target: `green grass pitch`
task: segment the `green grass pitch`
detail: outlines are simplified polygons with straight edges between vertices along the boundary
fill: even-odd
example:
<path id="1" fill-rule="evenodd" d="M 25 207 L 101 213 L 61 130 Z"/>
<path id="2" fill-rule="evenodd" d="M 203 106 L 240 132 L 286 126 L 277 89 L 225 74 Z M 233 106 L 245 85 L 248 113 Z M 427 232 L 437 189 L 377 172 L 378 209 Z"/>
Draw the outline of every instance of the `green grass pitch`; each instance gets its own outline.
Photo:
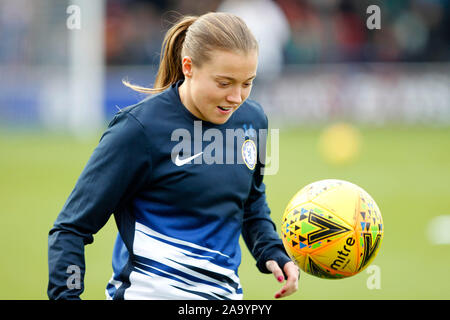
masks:
<path id="1" fill-rule="evenodd" d="M 379 266 L 381 288 L 370 290 L 366 284 L 370 276 L 366 271 L 348 279 L 338 280 L 323 280 L 302 273 L 298 291 L 289 299 L 450 299 L 450 245 L 432 245 L 427 237 L 428 222 L 435 216 L 450 215 L 450 127 L 394 126 L 361 128 L 362 141 L 360 157 L 352 164 L 337 166 L 328 165 L 321 157 L 317 149 L 318 138 L 323 127 L 280 129 L 280 168 L 276 175 L 266 177 L 267 195 L 273 218 L 279 228 L 284 208 L 292 196 L 302 187 L 311 182 L 327 178 L 343 179 L 359 185 L 372 195 L 381 210 L 385 226 L 385 235 L 380 251 L 373 264 Z M 67 136 L 31 131 L 15 132 L 0 129 L 0 206 L 2 231 L 0 237 L 2 256 L 0 267 L 0 299 L 47 299 L 46 288 L 48 279 L 47 258 L 47 234 L 101 135 L 83 143 Z M 104 290 L 112 272 L 111 257 L 116 231 L 114 220 L 110 219 L 108 223 L 94 238 L 94 243 L 85 247 L 87 267 L 83 299 L 105 299 Z M 245 245 L 241 241 L 243 254 L 240 273 L 245 299 L 271 299 L 280 286 L 272 276 L 259 273 Z"/>

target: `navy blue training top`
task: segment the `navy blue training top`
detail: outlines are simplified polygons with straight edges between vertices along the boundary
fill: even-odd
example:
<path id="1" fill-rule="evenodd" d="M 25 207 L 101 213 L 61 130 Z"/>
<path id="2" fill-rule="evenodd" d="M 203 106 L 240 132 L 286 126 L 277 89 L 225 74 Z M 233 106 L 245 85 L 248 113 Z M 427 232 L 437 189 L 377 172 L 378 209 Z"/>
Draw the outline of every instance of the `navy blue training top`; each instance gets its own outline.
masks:
<path id="1" fill-rule="evenodd" d="M 266 139 L 259 132 L 268 127 L 267 118 L 260 105 L 248 99 L 234 112 L 225 124 L 217 125 L 198 119 L 182 105 L 178 92 L 180 81 L 163 92 L 145 99 L 137 104 L 123 109 L 115 115 L 90 158 L 49 233 L 48 261 L 49 267 L 48 295 L 50 299 L 78 299 L 84 288 L 83 283 L 85 270 L 84 245 L 93 242 L 93 235 L 101 229 L 113 213 L 118 229 L 118 233 L 112 256 L 113 274 L 105 289 L 107 299 L 242 299 L 243 293 L 237 272 L 241 261 L 239 238 L 241 233 L 261 272 L 269 273 L 265 266 L 266 260 L 275 259 L 281 267 L 289 261 L 271 218 L 266 199 L 262 172 Z M 80 270 L 80 285 L 70 279 L 73 270 Z"/>

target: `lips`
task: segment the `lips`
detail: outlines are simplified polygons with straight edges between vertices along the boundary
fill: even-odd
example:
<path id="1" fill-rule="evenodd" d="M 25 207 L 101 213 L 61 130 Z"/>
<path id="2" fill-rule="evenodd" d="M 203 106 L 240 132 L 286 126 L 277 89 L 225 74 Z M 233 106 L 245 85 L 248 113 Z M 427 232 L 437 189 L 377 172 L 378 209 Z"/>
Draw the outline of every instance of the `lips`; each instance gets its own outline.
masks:
<path id="1" fill-rule="evenodd" d="M 217 108 L 219 111 L 220 112 L 223 114 L 227 114 L 231 112 L 234 108 L 233 107 L 217 106 Z"/>

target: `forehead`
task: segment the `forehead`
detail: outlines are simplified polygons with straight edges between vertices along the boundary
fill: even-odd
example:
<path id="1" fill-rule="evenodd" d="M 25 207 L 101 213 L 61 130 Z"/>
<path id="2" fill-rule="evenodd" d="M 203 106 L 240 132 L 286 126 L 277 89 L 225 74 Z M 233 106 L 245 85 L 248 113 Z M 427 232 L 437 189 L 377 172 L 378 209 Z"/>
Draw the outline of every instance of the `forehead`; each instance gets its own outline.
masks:
<path id="1" fill-rule="evenodd" d="M 257 51 L 255 50 L 247 53 L 218 50 L 213 50 L 210 55 L 210 59 L 201 66 L 203 70 L 214 76 L 222 76 L 240 80 L 245 80 L 256 75 L 258 60 Z"/>

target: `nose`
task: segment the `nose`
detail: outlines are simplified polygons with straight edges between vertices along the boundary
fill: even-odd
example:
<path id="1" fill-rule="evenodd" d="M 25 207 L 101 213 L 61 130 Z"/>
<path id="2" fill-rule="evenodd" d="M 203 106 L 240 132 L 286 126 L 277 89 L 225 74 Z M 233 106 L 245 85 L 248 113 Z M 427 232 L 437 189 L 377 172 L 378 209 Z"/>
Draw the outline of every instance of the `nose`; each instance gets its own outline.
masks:
<path id="1" fill-rule="evenodd" d="M 243 100 L 242 97 L 241 93 L 241 89 L 239 87 L 237 88 L 233 88 L 232 92 L 226 98 L 228 102 L 239 105 L 240 104 L 241 104 Z"/>

